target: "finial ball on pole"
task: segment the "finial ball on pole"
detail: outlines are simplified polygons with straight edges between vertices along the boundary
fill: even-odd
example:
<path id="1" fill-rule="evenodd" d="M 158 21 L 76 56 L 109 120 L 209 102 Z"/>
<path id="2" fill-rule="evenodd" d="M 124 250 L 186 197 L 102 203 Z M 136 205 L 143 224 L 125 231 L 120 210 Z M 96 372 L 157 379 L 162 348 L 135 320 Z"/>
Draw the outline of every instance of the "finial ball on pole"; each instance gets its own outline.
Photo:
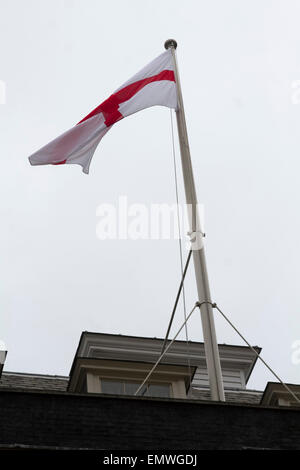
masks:
<path id="1" fill-rule="evenodd" d="M 168 39 L 167 41 L 166 39 L 164 46 L 167 51 L 170 47 L 172 47 L 177 48 L 177 44 L 176 40 L 172 39 Z"/>

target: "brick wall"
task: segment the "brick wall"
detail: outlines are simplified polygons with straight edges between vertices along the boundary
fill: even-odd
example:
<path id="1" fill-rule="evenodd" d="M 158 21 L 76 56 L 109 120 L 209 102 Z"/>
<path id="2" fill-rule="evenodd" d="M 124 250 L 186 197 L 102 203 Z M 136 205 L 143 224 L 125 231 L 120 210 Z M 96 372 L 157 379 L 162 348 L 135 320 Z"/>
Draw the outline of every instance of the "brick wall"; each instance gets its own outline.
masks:
<path id="1" fill-rule="evenodd" d="M 0 391 L 0 445 L 20 444 L 25 445 L 116 450 L 150 449 L 187 450 L 214 449 L 240 449 L 244 447 L 254 447 L 276 449 L 300 449 L 300 410 L 280 408 L 262 408 L 251 406 L 188 401 L 162 400 L 105 396 L 93 396 L 58 393 L 47 393 L 11 391 Z"/>

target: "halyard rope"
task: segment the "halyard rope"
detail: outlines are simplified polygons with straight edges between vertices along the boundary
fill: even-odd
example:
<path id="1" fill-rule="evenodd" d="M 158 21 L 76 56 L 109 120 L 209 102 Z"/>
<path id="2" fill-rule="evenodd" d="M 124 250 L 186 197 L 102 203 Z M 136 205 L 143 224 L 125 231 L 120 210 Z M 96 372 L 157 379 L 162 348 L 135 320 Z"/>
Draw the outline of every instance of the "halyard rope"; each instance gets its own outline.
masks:
<path id="1" fill-rule="evenodd" d="M 167 331 L 162 348 L 161 353 L 164 351 L 166 343 L 168 339 L 170 331 L 174 317 L 178 303 L 183 285 L 185 277 L 188 267 L 192 253 L 192 250 L 190 250 L 188 255 L 180 284 L 178 290 L 174 305 L 169 323 Z"/>
<path id="2" fill-rule="evenodd" d="M 175 147 L 174 130 L 172 109 L 170 109 L 171 132 L 172 146 L 173 161 L 174 173 L 175 187 L 177 210 L 177 221 L 178 227 L 179 245 L 180 263 L 182 283 L 182 292 L 183 304 L 184 318 L 186 321 L 186 302 L 184 282 L 185 275 L 184 274 L 183 262 L 182 241 L 181 239 L 182 233 L 180 221 L 179 206 L 179 199 L 178 182 L 177 173 L 176 156 Z M 185 321 L 185 332 L 187 351 L 187 356 L 189 376 L 189 386 L 191 382 L 191 368 L 190 364 L 189 343 L 187 323 Z M 169 328 L 168 330 L 167 337 L 169 333 Z M 175 311 L 172 318 L 173 320 L 174 315 Z M 163 346 L 165 346 L 165 341 Z"/>

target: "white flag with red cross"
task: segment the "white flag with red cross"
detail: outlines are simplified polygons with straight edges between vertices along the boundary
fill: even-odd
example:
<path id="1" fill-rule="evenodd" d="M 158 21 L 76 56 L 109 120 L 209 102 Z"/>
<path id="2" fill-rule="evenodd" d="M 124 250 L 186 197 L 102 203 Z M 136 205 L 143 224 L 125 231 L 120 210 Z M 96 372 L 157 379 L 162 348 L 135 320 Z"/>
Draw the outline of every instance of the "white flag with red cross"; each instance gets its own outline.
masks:
<path id="1" fill-rule="evenodd" d="M 106 100 L 98 106 L 76 125 L 40 149 L 29 157 L 30 165 L 63 164 L 78 164 L 82 166 L 83 172 L 88 173 L 91 160 L 98 144 L 109 129 L 118 121 L 125 117 L 151 106 L 160 105 L 175 109 L 177 108 L 177 94 L 174 69 L 174 63 L 171 50 L 169 49 L 160 55 L 125 83 Z"/>

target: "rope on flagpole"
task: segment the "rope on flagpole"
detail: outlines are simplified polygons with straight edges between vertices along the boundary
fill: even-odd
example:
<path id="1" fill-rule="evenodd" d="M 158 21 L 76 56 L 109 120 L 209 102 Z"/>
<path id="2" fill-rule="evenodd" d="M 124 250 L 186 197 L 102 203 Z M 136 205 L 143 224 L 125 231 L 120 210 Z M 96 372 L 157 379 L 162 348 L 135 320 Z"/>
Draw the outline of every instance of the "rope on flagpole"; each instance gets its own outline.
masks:
<path id="1" fill-rule="evenodd" d="M 183 286 L 184 281 L 189 264 L 192 253 L 192 250 L 190 250 L 188 255 L 184 269 L 182 274 L 182 278 L 180 283 L 175 301 L 171 316 L 168 327 L 167 331 L 162 348 L 161 353 L 162 354 L 165 348 L 169 335 L 172 324 L 179 300 L 180 296 Z M 185 318 L 186 320 L 186 315 Z"/>
<path id="2" fill-rule="evenodd" d="M 172 144 L 173 163 L 174 171 L 175 188 L 177 208 L 177 216 L 178 234 L 180 261 L 181 274 L 182 282 L 181 281 L 183 305 L 184 317 L 185 321 L 187 315 L 186 308 L 186 301 L 184 281 L 185 277 L 186 271 L 183 266 L 183 257 L 182 242 L 181 238 L 182 234 L 180 219 L 179 208 L 179 199 L 178 182 L 177 173 L 176 156 L 175 147 L 174 130 L 172 109 L 170 109 L 171 134 Z M 191 383 L 192 378 L 190 360 L 189 345 L 189 341 L 187 323 L 185 323 L 185 332 L 187 353 L 187 357 L 189 377 L 189 386 Z M 163 351 L 170 331 L 171 325 L 174 317 L 176 306 L 173 310 L 171 318 L 165 340 L 163 346 L 162 351 Z M 189 255 L 187 265 L 191 256 Z"/>

